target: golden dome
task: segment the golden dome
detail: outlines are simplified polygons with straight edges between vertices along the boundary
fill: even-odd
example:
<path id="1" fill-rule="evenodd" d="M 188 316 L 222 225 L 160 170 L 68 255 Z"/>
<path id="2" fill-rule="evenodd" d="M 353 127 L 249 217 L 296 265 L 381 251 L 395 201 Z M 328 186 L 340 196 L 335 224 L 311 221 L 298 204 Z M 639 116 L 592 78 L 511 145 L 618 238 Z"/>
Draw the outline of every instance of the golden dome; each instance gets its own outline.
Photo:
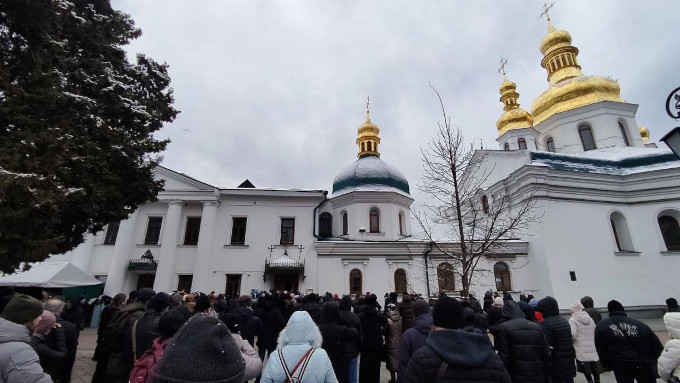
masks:
<path id="1" fill-rule="evenodd" d="M 358 137 L 356 141 L 359 147 L 358 157 L 361 157 L 365 155 L 374 155 L 379 157 L 381 155 L 378 151 L 378 144 L 380 143 L 379 132 L 380 131 L 379 127 L 371 122 L 370 117 L 369 105 L 370 99 L 368 99 L 366 108 L 366 121 L 358 129 Z"/>
<path id="2" fill-rule="evenodd" d="M 645 142 L 650 140 L 650 134 L 647 128 L 643 126 L 639 126 L 639 130 L 642 140 L 645 141 Z"/>
<path id="3" fill-rule="evenodd" d="M 533 116 L 528 112 L 520 107 L 518 100 L 519 95 L 516 91 L 516 84 L 505 77 L 503 82 L 499 88 L 499 91 L 501 95 L 499 101 L 504 103 L 504 112 L 499 118 L 497 122 L 497 128 L 499 132 L 499 136 L 510 130 L 515 129 L 529 128 L 533 127 Z"/>
<path id="4" fill-rule="evenodd" d="M 620 88 L 618 82 L 609 78 L 598 76 L 579 76 L 553 85 L 539 96 L 534 102 L 532 106 L 532 112 L 534 116 L 534 123 L 538 124 L 555 114 L 587 105 L 602 101 L 624 102 L 620 97 Z"/>
<path id="5" fill-rule="evenodd" d="M 587 105 L 602 101 L 624 102 L 620 97 L 620 88 L 617 81 L 599 76 L 584 76 L 578 63 L 577 58 L 579 52 L 577 48 L 571 45 L 571 35 L 565 31 L 557 30 L 549 23 L 549 32 L 540 43 L 540 51 L 544 56 L 540 65 L 546 69 L 548 76 L 549 88 L 534 100 L 531 110 L 534 117 L 534 123 L 538 124 L 555 114 Z"/>

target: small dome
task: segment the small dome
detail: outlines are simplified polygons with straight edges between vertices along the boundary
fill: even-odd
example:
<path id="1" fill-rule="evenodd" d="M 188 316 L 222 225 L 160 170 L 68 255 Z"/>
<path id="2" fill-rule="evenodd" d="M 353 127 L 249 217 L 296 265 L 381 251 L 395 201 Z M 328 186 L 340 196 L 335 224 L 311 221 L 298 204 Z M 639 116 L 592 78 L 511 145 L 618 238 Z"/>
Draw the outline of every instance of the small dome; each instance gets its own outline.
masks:
<path id="1" fill-rule="evenodd" d="M 497 121 L 497 128 L 499 132 L 499 136 L 509 130 L 527 128 L 531 128 L 533 125 L 533 117 L 530 113 L 525 110 L 521 108 L 515 108 L 507 111 L 501 115 Z"/>
<path id="2" fill-rule="evenodd" d="M 503 82 L 499 88 L 501 95 L 507 92 L 516 90 L 516 83 L 515 83 L 511 81 L 506 78 L 505 77 Z"/>
<path id="3" fill-rule="evenodd" d="M 645 142 L 650 140 L 650 135 L 649 131 L 646 127 L 642 126 L 639 126 L 639 130 L 642 140 L 645 141 Z"/>
<path id="4" fill-rule="evenodd" d="M 567 31 L 561 30 L 557 30 L 550 24 L 549 32 L 540 43 L 540 52 L 545 56 L 550 52 L 558 48 L 570 46 L 572 40 L 571 36 Z"/>
<path id="5" fill-rule="evenodd" d="M 410 191 L 408 182 L 406 178 L 399 170 L 383 161 L 378 157 L 374 155 L 363 155 L 352 164 L 340 172 L 335 178 L 333 184 L 333 193 L 349 189 L 375 190 L 375 186 L 391 187 L 399 190 L 409 195 Z"/>

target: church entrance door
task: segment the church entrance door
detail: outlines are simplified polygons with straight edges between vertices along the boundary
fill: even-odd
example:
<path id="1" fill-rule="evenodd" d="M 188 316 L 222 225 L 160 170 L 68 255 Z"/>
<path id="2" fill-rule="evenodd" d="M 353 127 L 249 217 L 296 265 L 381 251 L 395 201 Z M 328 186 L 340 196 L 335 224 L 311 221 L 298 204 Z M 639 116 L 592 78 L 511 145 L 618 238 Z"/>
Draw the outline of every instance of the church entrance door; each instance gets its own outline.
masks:
<path id="1" fill-rule="evenodd" d="M 299 289 L 299 274 L 274 274 L 274 289 L 277 291 L 291 291 Z"/>
<path id="2" fill-rule="evenodd" d="M 155 274 L 140 274 L 138 280 L 137 286 L 137 290 L 139 290 L 143 288 L 153 288 L 154 283 L 155 279 Z"/>

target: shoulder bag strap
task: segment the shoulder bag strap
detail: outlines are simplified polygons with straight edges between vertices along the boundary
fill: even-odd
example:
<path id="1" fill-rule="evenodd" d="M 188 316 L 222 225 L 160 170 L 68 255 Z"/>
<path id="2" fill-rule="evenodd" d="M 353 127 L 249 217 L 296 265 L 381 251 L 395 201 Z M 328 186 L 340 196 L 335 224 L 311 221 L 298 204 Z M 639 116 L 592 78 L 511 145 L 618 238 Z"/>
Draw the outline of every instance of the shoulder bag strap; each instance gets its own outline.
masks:
<path id="1" fill-rule="evenodd" d="M 138 360 L 136 356 L 137 354 L 137 345 L 136 330 L 137 324 L 139 319 L 134 322 L 134 323 L 132 327 L 132 343 L 133 359 L 135 364 Z"/>
<path id="2" fill-rule="evenodd" d="M 292 371 L 289 370 L 285 362 L 281 348 L 278 350 L 278 354 L 282 367 L 283 371 L 286 376 L 286 380 L 283 382 L 291 382 L 295 373 L 303 362 L 307 361 L 309 357 L 313 351 L 313 348 L 310 348 L 302 357 L 298 362 Z"/>
<path id="3" fill-rule="evenodd" d="M 438 370 L 434 380 L 435 383 L 439 383 L 441 380 L 448 367 L 448 363 L 445 361 L 443 361 Z"/>
<path id="4" fill-rule="evenodd" d="M 278 351 L 278 355 L 282 368 L 283 371 L 286 377 L 286 379 L 283 383 L 288 383 L 291 381 L 292 377 L 283 357 L 282 351 L 280 348 Z"/>
<path id="5" fill-rule="evenodd" d="M 306 370 L 306 369 L 308 365 L 315 350 L 316 349 L 312 348 L 305 354 L 304 359 L 304 361 L 301 368 L 298 377 L 298 379 L 301 383 Z"/>

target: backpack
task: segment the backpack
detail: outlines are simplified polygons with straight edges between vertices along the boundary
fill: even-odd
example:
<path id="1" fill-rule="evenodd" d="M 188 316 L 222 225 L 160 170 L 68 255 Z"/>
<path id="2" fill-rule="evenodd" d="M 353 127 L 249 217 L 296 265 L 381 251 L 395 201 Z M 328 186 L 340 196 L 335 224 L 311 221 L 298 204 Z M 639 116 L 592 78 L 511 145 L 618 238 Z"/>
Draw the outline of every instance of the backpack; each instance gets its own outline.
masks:
<path id="1" fill-rule="evenodd" d="M 150 380 L 153 368 L 158 364 L 162 356 L 165 346 L 169 343 L 172 338 L 167 338 L 161 342 L 159 337 L 153 341 L 151 346 L 136 362 L 130 373 L 129 378 L 129 383 L 144 383 Z"/>

